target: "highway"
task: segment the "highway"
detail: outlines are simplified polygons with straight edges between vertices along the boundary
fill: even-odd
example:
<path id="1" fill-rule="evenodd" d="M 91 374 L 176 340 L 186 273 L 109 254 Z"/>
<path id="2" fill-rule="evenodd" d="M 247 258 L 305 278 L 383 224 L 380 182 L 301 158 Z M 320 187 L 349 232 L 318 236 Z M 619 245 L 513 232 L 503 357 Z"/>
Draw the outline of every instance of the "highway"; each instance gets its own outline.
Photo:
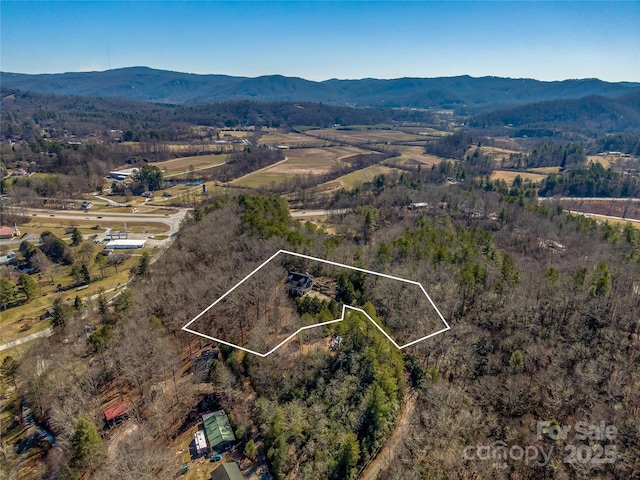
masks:
<path id="1" fill-rule="evenodd" d="M 92 212 L 86 213 L 81 211 L 42 209 L 29 208 L 25 209 L 25 213 L 36 218 L 40 217 L 44 218 L 49 217 L 68 220 L 101 220 L 120 223 L 137 223 L 135 222 L 144 223 L 152 222 L 165 224 L 169 226 L 171 234 L 177 232 L 181 223 L 189 209 L 185 208 L 179 208 L 177 213 L 169 214 L 124 213 Z"/>

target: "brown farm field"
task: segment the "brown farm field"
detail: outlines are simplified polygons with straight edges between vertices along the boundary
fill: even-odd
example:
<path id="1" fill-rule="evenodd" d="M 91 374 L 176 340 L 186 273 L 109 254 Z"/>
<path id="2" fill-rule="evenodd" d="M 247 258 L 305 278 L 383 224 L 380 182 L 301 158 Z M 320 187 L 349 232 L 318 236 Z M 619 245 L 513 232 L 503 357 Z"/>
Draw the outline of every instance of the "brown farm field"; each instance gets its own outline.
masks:
<path id="1" fill-rule="evenodd" d="M 601 164 L 605 168 L 624 169 L 627 162 L 637 162 L 639 159 L 636 157 L 618 154 L 603 154 L 601 155 L 591 155 L 587 156 L 587 163 L 597 163 Z"/>
<path id="2" fill-rule="evenodd" d="M 492 181 L 501 180 L 505 181 L 508 185 L 512 185 L 516 177 L 520 176 L 523 181 L 530 181 L 536 184 L 540 184 L 546 177 L 546 175 L 537 173 L 532 173 L 524 171 L 500 170 L 494 170 L 490 178 Z"/>
<path id="3" fill-rule="evenodd" d="M 358 130 L 322 129 L 320 130 L 311 130 L 307 132 L 307 135 L 320 138 L 327 138 L 350 143 L 398 143 L 425 140 L 425 136 L 411 134 L 395 130 Z"/>
<path id="4" fill-rule="evenodd" d="M 456 160 L 442 158 L 437 156 L 424 153 L 424 147 L 420 146 L 404 146 L 400 145 L 392 147 L 394 150 L 398 150 L 402 153 L 399 156 L 390 158 L 384 161 L 384 165 L 395 166 L 413 166 L 417 167 L 419 165 L 430 167 L 446 160 L 450 160 L 454 161 Z"/>
<path id="5" fill-rule="evenodd" d="M 279 183 L 283 180 L 305 175 L 321 175 L 326 174 L 337 168 L 349 165 L 349 159 L 359 155 L 367 155 L 373 152 L 349 146 L 334 146 L 336 147 L 294 149 L 286 152 L 286 159 L 271 166 L 249 174 L 229 183 L 234 186 L 242 186 L 250 188 L 267 187 Z"/>
<path id="6" fill-rule="evenodd" d="M 154 163 L 155 166 L 163 170 L 166 174 L 187 173 L 192 166 L 195 170 L 218 166 L 226 162 L 228 155 L 222 154 L 210 154 L 207 155 L 183 157 L 161 162 Z"/>
<path id="7" fill-rule="evenodd" d="M 274 146 L 283 145 L 296 148 L 305 147 L 317 147 L 325 145 L 330 142 L 303 134 L 297 133 L 274 133 L 261 136 L 259 143 L 261 145 L 272 145 Z"/>
<path id="8" fill-rule="evenodd" d="M 562 167 L 555 166 L 553 167 L 541 167 L 531 168 L 527 169 L 527 172 L 541 174 L 547 175 L 560 173 L 559 172 L 561 168 Z"/>

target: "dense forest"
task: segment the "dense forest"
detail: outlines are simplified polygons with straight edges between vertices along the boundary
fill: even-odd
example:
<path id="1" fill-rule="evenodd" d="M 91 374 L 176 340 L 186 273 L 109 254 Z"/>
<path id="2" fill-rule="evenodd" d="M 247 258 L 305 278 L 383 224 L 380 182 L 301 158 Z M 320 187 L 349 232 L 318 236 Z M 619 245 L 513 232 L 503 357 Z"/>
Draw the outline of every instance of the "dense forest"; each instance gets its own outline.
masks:
<path id="1" fill-rule="evenodd" d="M 88 320 L 70 308 L 52 338 L 35 346 L 18 367 L 15 378 L 39 423 L 55 435 L 61 450 L 43 447 L 43 477 L 56 470 L 73 479 L 90 470 L 95 478 L 129 478 L 131 462 L 146 466 L 135 478 L 161 478 L 174 473 L 165 445 L 189 425 L 188 416 L 203 404 L 217 404 L 228 411 L 247 458 L 264 457 L 274 478 L 355 478 L 396 425 L 401 410 L 412 426 L 402 439 L 402 449 L 379 478 L 593 478 L 631 478 L 639 472 L 640 447 L 636 414 L 640 406 L 638 364 L 640 233 L 629 225 L 621 229 L 563 213 L 561 208 L 536 206 L 518 187 L 501 194 L 490 188 L 432 183 L 433 172 L 407 173 L 400 178 L 382 178 L 355 191 L 336 193 L 335 204 L 355 209 L 330 218 L 331 235 L 322 226 L 290 220 L 285 203 L 272 197 L 250 196 L 221 198 L 200 206 L 167 253 L 146 269 L 136 271 L 131 293 L 118 298 L 113 305 L 80 306 Z M 179 328 L 281 247 L 349 264 L 367 266 L 392 274 L 401 272 L 425 285 L 451 326 L 451 330 L 400 352 L 356 314 L 319 334 L 321 338 L 344 337 L 343 346 L 337 351 L 321 348 L 302 350 L 304 339 L 265 359 L 224 348 L 209 375 L 216 393 L 204 394 L 185 372 L 198 340 Z M 598 465 L 563 462 L 573 437 L 555 442 L 535 436 L 537 421 L 616 425 L 615 461 Z M 136 433 L 112 447 L 106 463 L 99 434 L 105 434 L 100 405 L 126 391 L 135 405 Z M 555 446 L 549 465 L 539 467 L 511 458 L 503 466 L 462 455 L 466 447 L 493 444 Z M 355 280 L 350 300 L 384 325 L 392 317 L 385 305 L 399 301 L 392 291 L 379 291 Z M 332 317 L 344 296 L 329 304 L 291 306 L 320 319 Z M 78 448 L 73 439 L 87 431 L 97 444 L 91 453 Z M 428 202 L 429 208 L 413 213 L 405 208 L 412 201 Z M 88 321 L 98 328 L 89 336 L 81 333 Z M 402 410 L 410 397 L 412 408 Z"/>
<path id="2" fill-rule="evenodd" d="M 561 196 L 584 197 L 629 197 L 638 198 L 640 194 L 640 181 L 637 177 L 606 169 L 601 164 L 591 164 L 588 168 L 574 169 L 562 175 L 550 175 L 543 183 L 539 192 L 540 196 Z"/>
<path id="3" fill-rule="evenodd" d="M 635 93 L 614 99 L 598 96 L 592 96 L 579 99 L 555 100 L 508 108 L 478 115 L 470 120 L 469 127 L 489 128 L 498 126 L 505 127 L 502 133 L 517 137 L 527 136 L 532 137 L 573 137 L 576 133 L 592 137 L 604 133 L 635 132 L 640 121 L 640 94 Z"/>
<path id="4" fill-rule="evenodd" d="M 281 128 L 290 128 L 297 126 L 331 127 L 335 124 L 355 124 L 370 125 L 397 122 L 431 122 L 434 114 L 426 111 L 384 108 L 353 108 L 319 103 L 261 102 L 247 100 L 222 102 L 191 106 L 147 103 L 121 99 L 59 96 L 12 90 L 2 87 L 2 125 L 1 131 L 3 139 L 18 137 L 28 141 L 34 141 L 41 137 L 40 129 L 46 129 L 53 139 L 74 136 L 81 137 L 98 133 L 108 137 L 109 130 L 122 130 L 124 141 L 174 141 L 192 139 L 194 125 L 217 127 L 259 126 Z"/>

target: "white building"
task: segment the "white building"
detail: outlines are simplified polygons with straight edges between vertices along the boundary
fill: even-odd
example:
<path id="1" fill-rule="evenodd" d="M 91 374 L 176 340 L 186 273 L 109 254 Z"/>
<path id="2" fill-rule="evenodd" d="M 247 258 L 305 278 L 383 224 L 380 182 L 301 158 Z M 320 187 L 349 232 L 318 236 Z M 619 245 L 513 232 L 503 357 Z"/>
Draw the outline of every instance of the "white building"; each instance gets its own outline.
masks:
<path id="1" fill-rule="evenodd" d="M 113 240 L 107 243 L 104 250 L 129 249 L 140 249 L 144 247 L 146 240 L 117 239 L 119 240 Z"/>
<path id="2" fill-rule="evenodd" d="M 127 169 L 115 171 L 110 171 L 108 176 L 113 179 L 122 181 L 130 177 L 136 172 L 138 171 L 138 168 L 129 168 L 131 169 Z"/>

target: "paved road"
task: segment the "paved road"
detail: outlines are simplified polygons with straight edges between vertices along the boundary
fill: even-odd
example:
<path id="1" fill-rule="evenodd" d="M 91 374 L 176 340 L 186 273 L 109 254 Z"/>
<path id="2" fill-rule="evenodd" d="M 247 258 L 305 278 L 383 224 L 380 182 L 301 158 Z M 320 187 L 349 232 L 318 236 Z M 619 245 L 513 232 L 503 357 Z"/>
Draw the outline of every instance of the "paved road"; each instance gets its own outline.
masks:
<path id="1" fill-rule="evenodd" d="M 640 223 L 640 220 L 631 218 L 620 217 L 600 214 L 570 210 L 567 211 L 570 213 L 590 217 L 597 219 L 609 219 L 622 221 L 629 222 L 633 222 Z"/>
<path id="2" fill-rule="evenodd" d="M 51 327 L 44 330 L 25 336 L 7 343 L 0 345 L 0 352 L 13 347 L 29 342 L 38 338 L 42 338 L 51 336 L 53 332 Z"/>
<path id="3" fill-rule="evenodd" d="M 170 233 L 174 233 L 178 231 L 181 222 L 184 218 L 188 210 L 187 208 L 179 208 L 177 213 L 169 214 L 122 213 L 94 212 L 87 213 L 74 211 L 30 208 L 24 211 L 30 215 L 36 214 L 34 218 L 52 216 L 59 219 L 74 220 L 102 220 L 121 223 L 138 223 L 150 222 L 167 224 L 170 228 Z"/>
<path id="4" fill-rule="evenodd" d="M 40 338 L 48 337 L 52 335 L 53 331 L 52 326 L 46 329 L 17 339 L 0 345 L 0 352 L 5 350 L 34 340 Z M 104 291 L 105 294 L 111 292 L 118 291 L 115 295 L 108 300 L 108 303 L 112 302 L 124 289 L 131 281 L 131 278 L 127 283 Z M 87 297 L 82 298 L 84 302 L 91 301 L 97 299 L 100 293 Z M 155 257 L 151 260 L 153 261 L 158 257 Z M 67 302 L 70 304 L 73 302 Z"/>
<path id="5" fill-rule="evenodd" d="M 308 217 L 328 215 L 349 213 L 353 209 L 335 209 L 331 210 L 295 210 L 290 212 L 291 217 L 295 218 L 298 217 Z"/>
<path id="6" fill-rule="evenodd" d="M 603 202 L 607 201 L 618 202 L 640 202 L 640 198 L 622 197 L 540 197 L 539 200 L 542 201 L 553 201 L 557 200 L 564 201 L 596 201 Z"/>

